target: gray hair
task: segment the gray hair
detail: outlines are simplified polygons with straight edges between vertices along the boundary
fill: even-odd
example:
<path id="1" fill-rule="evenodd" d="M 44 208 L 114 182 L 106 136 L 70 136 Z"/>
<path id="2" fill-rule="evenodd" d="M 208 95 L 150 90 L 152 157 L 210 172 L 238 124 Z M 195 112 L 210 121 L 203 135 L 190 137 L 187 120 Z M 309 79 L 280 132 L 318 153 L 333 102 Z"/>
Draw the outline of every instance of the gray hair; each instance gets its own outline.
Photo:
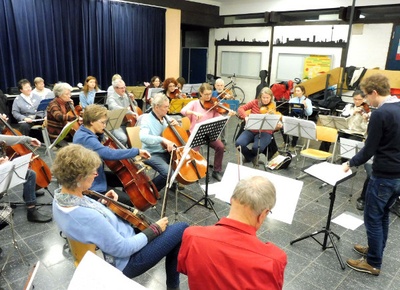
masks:
<path id="1" fill-rule="evenodd" d="M 119 85 L 123 83 L 125 86 L 125 83 L 122 79 L 118 78 L 112 82 L 113 89 L 114 88 L 115 88 L 119 86 Z"/>
<path id="2" fill-rule="evenodd" d="M 223 79 L 221 78 L 219 78 L 215 80 L 215 84 L 223 84 L 224 86 L 225 83 Z"/>
<path id="3" fill-rule="evenodd" d="M 55 85 L 53 89 L 53 94 L 54 92 L 55 97 L 59 97 L 59 96 L 63 95 L 66 90 L 72 91 L 72 86 L 67 83 L 60 82 Z"/>
<path id="4" fill-rule="evenodd" d="M 155 108 L 157 106 L 162 106 L 165 102 L 169 102 L 169 100 L 167 96 L 163 93 L 158 93 L 156 94 L 155 94 L 152 100 L 151 104 L 152 108 Z"/>
<path id="5" fill-rule="evenodd" d="M 36 77 L 34 80 L 34 84 L 36 84 L 40 82 L 44 82 L 44 79 L 40 77 Z"/>
<path id="6" fill-rule="evenodd" d="M 262 213 L 262 211 L 266 209 L 271 210 L 275 206 L 276 200 L 276 190 L 274 186 L 267 178 L 259 176 L 254 176 L 249 178 L 240 180 L 236 186 L 233 193 L 232 198 L 233 199 L 238 202 L 242 205 L 248 206 L 254 213 L 258 215 Z"/>

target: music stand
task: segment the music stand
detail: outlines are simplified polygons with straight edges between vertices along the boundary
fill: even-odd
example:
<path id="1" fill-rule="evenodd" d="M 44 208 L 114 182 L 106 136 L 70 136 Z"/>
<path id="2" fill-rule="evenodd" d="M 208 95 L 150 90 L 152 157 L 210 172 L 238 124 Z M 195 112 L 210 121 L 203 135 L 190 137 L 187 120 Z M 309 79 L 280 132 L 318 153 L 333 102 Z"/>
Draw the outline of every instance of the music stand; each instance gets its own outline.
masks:
<path id="1" fill-rule="evenodd" d="M 122 109 L 109 110 L 107 114 L 108 115 L 108 119 L 106 127 L 107 130 L 111 131 L 120 128 L 124 118 L 127 113 L 128 109 L 126 108 L 120 108 Z"/>
<path id="2" fill-rule="evenodd" d="M 32 153 L 18 157 L 9 162 L 0 165 L 0 193 L 5 193 L 5 195 L 8 195 L 9 190 L 16 186 L 24 183 L 29 164 L 31 159 Z M 18 252 L 24 264 L 25 264 L 22 254 L 19 249 L 15 236 L 13 221 L 12 212 L 9 201 L 9 206 L 1 206 L 4 207 L 0 212 L 0 220 L 2 219 L 10 225 L 12 237 L 12 242 L 14 247 Z M 0 274 L 3 271 L 7 263 L 11 253 L 9 253 L 4 264 L 0 270 Z"/>
<path id="3" fill-rule="evenodd" d="M 330 226 L 333 209 L 334 204 L 336 196 L 336 190 L 338 185 L 356 175 L 357 171 L 353 172 L 350 169 L 347 173 L 343 172 L 341 165 L 338 165 L 327 162 L 323 162 L 318 164 L 313 165 L 303 170 L 306 173 L 332 186 L 333 186 L 332 192 L 330 194 L 330 204 L 328 212 L 328 216 L 326 221 L 326 225 L 320 230 L 312 233 L 291 241 L 290 244 L 292 245 L 295 243 L 308 238 L 312 238 L 315 241 L 322 246 L 322 250 L 329 248 L 333 248 L 343 270 L 345 269 L 345 266 L 335 243 L 334 238 L 335 237 L 339 240 L 341 239 L 338 235 L 331 231 Z M 323 244 L 315 238 L 315 236 L 322 233 L 324 236 Z M 332 245 L 327 247 L 328 237 Z"/>
<path id="4" fill-rule="evenodd" d="M 181 161 L 178 165 L 174 173 L 171 178 L 172 182 L 175 179 L 179 171 L 182 166 L 186 156 L 190 150 L 190 148 L 194 148 L 206 144 L 207 146 L 207 165 L 209 164 L 210 152 L 210 143 L 218 139 L 229 118 L 228 116 L 221 116 L 196 124 L 185 146 L 184 152 L 182 156 Z M 208 194 L 209 172 L 209 166 L 207 166 L 206 175 L 206 179 L 204 195 L 201 199 L 197 200 L 194 204 L 184 211 L 184 213 L 188 212 L 190 209 L 196 205 L 200 205 L 212 210 L 219 220 L 218 214 L 217 214 L 213 205 L 213 201 L 209 198 Z M 200 202 L 204 201 L 204 203 Z"/>
<path id="5" fill-rule="evenodd" d="M 257 155 L 256 157 L 257 159 L 255 164 L 254 167 L 258 167 L 259 156 L 260 152 L 260 146 L 261 132 L 264 130 L 269 130 L 274 131 L 280 119 L 280 115 L 270 114 L 250 114 L 247 121 L 246 125 L 244 129 L 247 130 L 253 130 L 258 131 L 259 136 L 258 141 Z"/>

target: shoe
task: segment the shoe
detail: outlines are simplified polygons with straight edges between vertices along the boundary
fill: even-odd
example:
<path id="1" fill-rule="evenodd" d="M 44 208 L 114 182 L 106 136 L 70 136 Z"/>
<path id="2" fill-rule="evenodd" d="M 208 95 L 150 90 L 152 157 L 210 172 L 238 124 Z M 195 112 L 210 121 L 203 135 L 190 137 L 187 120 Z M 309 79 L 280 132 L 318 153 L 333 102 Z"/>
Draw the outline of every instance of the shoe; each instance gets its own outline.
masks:
<path id="1" fill-rule="evenodd" d="M 368 251 L 368 246 L 363 246 L 359 244 L 355 244 L 357 245 L 354 245 L 353 250 L 359 254 L 365 256 L 367 255 Z"/>
<path id="2" fill-rule="evenodd" d="M 36 191 L 35 193 L 36 197 L 44 196 L 45 193 L 42 191 Z"/>
<path id="3" fill-rule="evenodd" d="M 360 197 L 357 200 L 356 206 L 357 210 L 363 211 L 364 209 L 365 204 L 365 200 Z"/>
<path id="4" fill-rule="evenodd" d="M 220 172 L 214 171 L 213 170 L 212 177 L 218 181 L 221 181 L 222 180 L 222 176 Z"/>
<path id="5" fill-rule="evenodd" d="M 390 207 L 390 212 L 394 213 L 395 214 L 400 217 L 400 202 L 398 198 L 395 203 L 391 206 L 393 207 Z"/>
<path id="6" fill-rule="evenodd" d="M 178 190 L 184 190 L 185 188 L 186 187 L 182 184 L 178 182 L 177 185 L 178 183 Z"/>
<path id="7" fill-rule="evenodd" d="M 44 215 L 38 212 L 36 208 L 32 208 L 34 209 L 28 209 L 27 216 L 27 220 L 31 222 L 44 223 L 49 222 L 53 219 L 52 218 L 51 216 Z"/>
<path id="8" fill-rule="evenodd" d="M 379 276 L 380 272 L 380 269 L 378 269 L 368 264 L 365 258 L 363 258 L 356 260 L 352 259 L 348 259 L 346 262 L 347 266 L 359 272 L 362 272 L 370 274 L 375 276 Z"/>

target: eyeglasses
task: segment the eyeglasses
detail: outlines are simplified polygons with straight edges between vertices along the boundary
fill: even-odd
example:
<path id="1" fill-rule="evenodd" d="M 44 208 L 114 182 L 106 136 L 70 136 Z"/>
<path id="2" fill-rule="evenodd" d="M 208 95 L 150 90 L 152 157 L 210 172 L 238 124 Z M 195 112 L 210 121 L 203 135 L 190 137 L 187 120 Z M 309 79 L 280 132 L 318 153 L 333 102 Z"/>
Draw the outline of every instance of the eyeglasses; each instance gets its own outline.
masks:
<path id="1" fill-rule="evenodd" d="M 101 120 L 97 120 L 97 122 L 99 122 L 103 124 L 105 127 L 107 124 L 108 120 L 105 121 Z"/>
<path id="2" fill-rule="evenodd" d="M 122 87 L 115 87 L 118 89 L 126 89 L 126 86 Z"/>

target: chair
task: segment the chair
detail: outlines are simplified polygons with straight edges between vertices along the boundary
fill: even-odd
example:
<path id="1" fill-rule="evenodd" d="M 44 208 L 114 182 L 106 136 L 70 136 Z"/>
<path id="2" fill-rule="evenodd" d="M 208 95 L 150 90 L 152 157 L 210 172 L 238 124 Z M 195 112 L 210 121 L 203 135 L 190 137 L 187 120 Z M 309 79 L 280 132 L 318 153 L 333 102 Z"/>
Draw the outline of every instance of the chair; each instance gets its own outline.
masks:
<path id="1" fill-rule="evenodd" d="M 104 260 L 104 256 L 100 249 L 97 249 L 96 245 L 92 244 L 85 244 L 69 238 L 67 238 L 68 243 L 71 251 L 71 253 L 74 259 L 74 264 L 76 268 L 88 250 L 103 258 Z"/>
<path id="2" fill-rule="evenodd" d="M 314 139 L 308 139 L 306 149 L 300 151 L 300 155 L 304 157 L 302 167 L 304 167 L 305 159 L 308 158 L 315 160 L 323 161 L 331 158 L 330 162 L 333 163 L 335 156 L 337 140 L 338 136 L 338 132 L 336 129 L 327 127 L 320 126 L 316 126 L 316 133 Z M 332 153 L 323 151 L 316 149 L 309 148 L 310 142 L 311 140 L 320 141 L 330 142 L 334 144 Z"/>

